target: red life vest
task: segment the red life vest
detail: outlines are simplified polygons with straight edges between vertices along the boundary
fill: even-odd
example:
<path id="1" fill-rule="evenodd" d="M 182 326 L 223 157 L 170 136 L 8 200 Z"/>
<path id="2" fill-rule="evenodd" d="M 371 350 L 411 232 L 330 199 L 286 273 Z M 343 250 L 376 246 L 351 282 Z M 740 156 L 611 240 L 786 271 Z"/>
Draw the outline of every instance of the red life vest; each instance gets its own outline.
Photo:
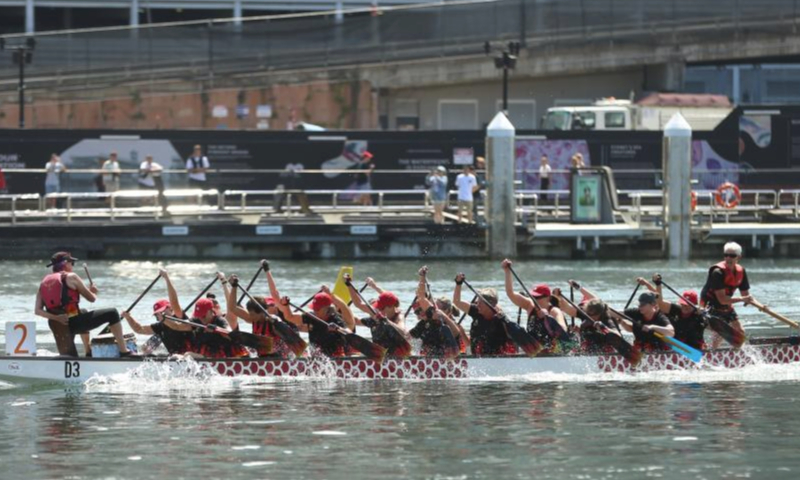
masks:
<path id="1" fill-rule="evenodd" d="M 59 314 L 64 313 L 71 317 L 79 313 L 79 307 L 80 295 L 77 290 L 69 288 L 67 284 L 67 272 L 57 272 L 45 276 L 40 285 L 39 291 L 46 310 L 51 313 L 55 313 Z"/>
<path id="2" fill-rule="evenodd" d="M 701 295 L 703 305 L 707 304 L 709 300 L 715 300 L 715 293 L 709 287 L 710 278 L 713 271 L 717 269 L 722 270 L 724 276 L 725 294 L 730 297 L 734 294 L 736 290 L 741 284 L 744 278 L 745 269 L 740 265 L 736 264 L 734 269 L 729 269 L 724 260 L 710 267 L 709 272 L 708 279 Z"/>

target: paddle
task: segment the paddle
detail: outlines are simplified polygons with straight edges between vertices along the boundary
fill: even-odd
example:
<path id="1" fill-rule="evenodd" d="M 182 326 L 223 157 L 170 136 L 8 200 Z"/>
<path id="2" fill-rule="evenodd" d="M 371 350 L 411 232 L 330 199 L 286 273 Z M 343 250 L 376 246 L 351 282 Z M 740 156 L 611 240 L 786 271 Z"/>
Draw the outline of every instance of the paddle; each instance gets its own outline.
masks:
<path id="1" fill-rule="evenodd" d="M 621 338 L 622 336 L 622 332 L 618 322 L 616 318 L 612 318 L 612 320 L 620 336 Z M 572 287 L 574 283 L 576 289 L 580 290 L 581 292 L 582 288 L 579 283 L 574 280 L 570 280 L 569 282 L 571 287 Z M 634 290 L 634 296 L 637 289 L 638 291 L 638 285 Z M 590 292 L 589 292 L 586 288 L 587 293 L 592 293 Z M 633 298 L 633 295 L 630 297 Z"/>
<path id="2" fill-rule="evenodd" d="M 640 363 L 642 356 L 641 350 L 635 348 L 620 335 L 614 334 L 607 330 L 604 334 L 604 340 L 610 345 L 634 367 Z M 593 321 L 589 315 L 577 305 L 570 300 L 565 299 L 576 311 L 581 316 L 589 321 Z"/>
<path id="3" fill-rule="evenodd" d="M 690 346 L 671 337 L 665 336 L 657 332 L 651 332 L 659 339 L 668 344 L 673 351 L 687 358 L 695 363 L 700 363 L 703 355 L 701 351 Z M 608 307 L 610 311 L 634 324 L 639 323 L 626 315 L 610 307 Z"/>
<path id="4" fill-rule="evenodd" d="M 245 293 L 249 291 L 253 286 L 258 277 L 264 268 L 264 263 L 267 260 L 262 260 L 262 263 L 260 264 L 258 269 L 247 286 L 243 291 L 243 294 L 239 298 L 236 305 L 240 305 L 245 296 Z M 267 265 L 268 267 L 268 262 Z"/>
<path id="5" fill-rule="evenodd" d="M 363 293 L 366 289 L 368 287 L 368 283 L 365 282 L 365 283 L 358 291 L 359 294 Z M 348 307 L 352 305 L 353 302 L 352 297 L 348 303 Z M 361 297 L 362 299 L 363 302 L 363 297 Z M 367 303 L 365 302 L 364 302 L 365 304 Z"/>
<path id="6" fill-rule="evenodd" d="M 750 300 L 748 303 L 752 305 L 762 312 L 780 321 L 793 328 L 800 328 L 800 325 L 796 322 L 780 314 L 773 311 L 768 307 L 760 303 L 755 300 Z"/>
<path id="7" fill-rule="evenodd" d="M 183 308 L 184 312 L 188 311 L 194 304 L 210 290 L 215 283 L 219 280 L 216 275 L 213 280 L 194 298 L 190 304 Z"/>
<path id="8" fill-rule="evenodd" d="M 243 295 L 248 297 L 267 317 L 277 335 L 290 349 L 294 353 L 296 357 L 300 357 L 307 347 L 307 343 L 302 339 L 298 333 L 278 317 L 272 315 L 258 302 L 254 298 L 246 289 L 242 289 Z M 238 280 L 231 283 L 233 288 L 238 288 Z"/>
<path id="9" fill-rule="evenodd" d="M 747 338 L 744 333 L 732 327 L 721 319 L 706 312 L 700 314 L 708 321 L 710 327 L 735 348 L 740 348 Z M 674 294 L 680 298 L 697 313 L 701 312 L 700 309 L 693 304 L 681 294 L 661 279 L 660 283 Z"/>
<path id="10" fill-rule="evenodd" d="M 465 310 L 462 314 L 457 323 L 459 324 L 457 325 L 461 325 L 463 321 L 467 315 L 468 314 L 468 310 Z M 478 298 L 477 295 L 474 295 L 472 300 L 471 300 L 470 304 L 474 303 Z"/>
<path id="11" fill-rule="evenodd" d="M 165 318 L 178 323 L 189 325 L 195 328 L 213 332 L 221 335 L 236 343 L 261 351 L 272 351 L 273 347 L 273 342 L 271 338 L 240 331 L 236 330 L 230 332 L 214 325 L 205 325 L 178 318 L 177 317 L 165 315 Z"/>
<path id="12" fill-rule="evenodd" d="M 533 357 L 537 355 L 543 348 L 540 342 L 527 333 L 522 327 L 509 321 L 504 321 L 503 323 L 509 335 L 512 339 L 528 356 Z M 463 282 L 474 294 L 478 299 L 489 307 L 495 314 L 499 313 L 496 307 L 491 304 L 464 279 Z"/>
<path id="13" fill-rule="evenodd" d="M 160 272 L 155 278 L 146 288 L 134 301 L 125 311 L 126 312 L 130 313 L 140 301 L 153 287 L 158 281 L 161 277 Z M 150 352 L 158 347 L 162 342 L 161 337 L 157 335 L 152 335 L 145 343 L 142 348 L 142 352 Z"/>
<path id="14" fill-rule="evenodd" d="M 89 284 L 90 287 L 94 285 L 92 278 L 89 271 L 87 263 L 83 263 L 83 268 L 87 277 Z M 111 333 L 110 326 L 106 326 L 98 335 L 110 334 Z M 84 335 L 88 335 L 88 333 L 84 333 L 86 334 L 81 334 Z"/>
<path id="15" fill-rule="evenodd" d="M 367 306 L 371 313 L 372 318 L 377 322 L 376 329 L 381 328 L 386 335 L 387 339 L 394 346 L 390 347 L 386 347 L 392 356 L 396 357 L 405 358 L 411 355 L 412 351 L 412 346 L 404 336 L 398 331 L 398 327 L 392 325 L 388 325 L 389 321 L 383 313 L 378 313 L 373 306 L 366 301 L 360 291 L 353 289 L 360 301 Z M 344 279 L 345 283 L 348 287 L 352 287 L 352 282 L 348 279 Z"/>
<path id="16" fill-rule="evenodd" d="M 546 323 L 546 327 L 549 332 L 556 332 L 555 337 L 559 340 L 566 341 L 571 340 L 568 334 L 555 318 L 548 314 L 547 313 L 544 319 Z M 543 310 L 532 296 L 527 287 L 515 271 L 511 265 L 508 265 L 509 272 L 513 275 L 522 288 L 525 294 L 532 302 L 537 313 L 537 314 Z"/>
<path id="17" fill-rule="evenodd" d="M 636 294 L 641 286 L 642 285 L 638 282 L 635 288 L 629 298 L 623 310 L 627 310 L 630 305 L 635 297 Z"/>
<path id="18" fill-rule="evenodd" d="M 442 355 L 446 358 L 450 359 L 457 358 L 460 354 L 460 345 L 458 341 L 445 320 L 440 320 L 440 333 L 442 340 Z M 430 302 L 435 308 L 435 302 L 433 298 L 430 286 L 426 276 L 427 270 L 426 266 L 423 274 L 426 290 L 426 295 Z M 449 312 L 442 312 L 444 314 L 449 316 Z"/>
<path id="19" fill-rule="evenodd" d="M 386 349 L 354 333 L 352 333 L 338 326 L 336 330 L 344 336 L 348 344 L 360 352 L 366 357 L 381 364 L 386 354 Z M 322 328 L 329 329 L 331 324 L 308 312 L 301 307 L 295 305 L 289 302 L 289 305 L 296 310 L 304 314 L 315 323 L 315 328 Z"/>

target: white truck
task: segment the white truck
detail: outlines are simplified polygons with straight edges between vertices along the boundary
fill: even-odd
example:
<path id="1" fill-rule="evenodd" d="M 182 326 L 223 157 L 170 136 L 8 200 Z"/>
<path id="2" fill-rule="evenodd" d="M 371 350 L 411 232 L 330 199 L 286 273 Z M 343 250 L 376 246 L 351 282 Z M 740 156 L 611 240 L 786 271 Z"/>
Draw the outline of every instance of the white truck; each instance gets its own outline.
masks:
<path id="1" fill-rule="evenodd" d="M 589 106 L 552 107 L 548 109 L 542 120 L 542 130 L 603 130 L 608 131 L 647 130 L 662 130 L 671 117 L 676 113 L 680 112 L 694 130 L 712 130 L 733 110 L 733 106 L 726 96 L 703 94 L 674 94 L 654 93 L 636 102 L 611 98 L 602 99 Z"/>

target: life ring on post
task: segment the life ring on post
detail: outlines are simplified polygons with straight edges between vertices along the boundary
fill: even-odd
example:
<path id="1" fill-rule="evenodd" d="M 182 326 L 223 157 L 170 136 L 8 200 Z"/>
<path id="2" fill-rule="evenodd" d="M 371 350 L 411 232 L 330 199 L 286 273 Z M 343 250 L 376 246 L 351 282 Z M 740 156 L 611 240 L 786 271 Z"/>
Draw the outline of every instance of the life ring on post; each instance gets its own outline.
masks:
<path id="1" fill-rule="evenodd" d="M 717 188 L 715 195 L 715 200 L 718 205 L 727 209 L 733 209 L 740 203 L 742 198 L 740 190 L 738 186 L 730 182 L 725 182 Z M 730 189 L 732 195 L 727 193 Z"/>
<path id="2" fill-rule="evenodd" d="M 691 211 L 695 211 L 697 206 L 697 194 L 695 191 L 691 191 L 690 201 L 690 205 Z"/>

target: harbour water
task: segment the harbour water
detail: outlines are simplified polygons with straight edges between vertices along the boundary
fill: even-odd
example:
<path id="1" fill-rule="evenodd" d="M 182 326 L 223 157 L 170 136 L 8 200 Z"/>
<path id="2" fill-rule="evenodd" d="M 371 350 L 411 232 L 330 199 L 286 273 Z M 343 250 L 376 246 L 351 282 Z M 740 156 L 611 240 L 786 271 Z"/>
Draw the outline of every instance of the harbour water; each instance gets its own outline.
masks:
<path id="1" fill-rule="evenodd" d="M 24 386 L 0 382 L 0 478 L 159 478 L 376 478 L 477 479 L 526 478 L 592 479 L 689 478 L 719 479 L 736 478 L 793 479 L 800 477 L 799 441 L 800 365 L 755 365 L 738 371 L 714 370 L 639 374 L 514 376 L 440 381 L 345 381 L 333 379 L 233 379 L 193 374 L 189 363 L 184 374 L 168 374 L 158 365 L 145 365 L 134 373 L 92 379 L 85 386 Z M 530 285 L 543 281 L 566 289 L 566 279 L 576 278 L 616 306 L 624 305 L 634 287 L 633 278 L 659 272 L 677 289 L 700 288 L 707 264 L 654 262 L 523 262 L 514 266 Z M 800 319 L 800 261 L 745 261 L 755 297 L 791 318 Z M 96 306 L 125 308 L 156 275 L 158 264 L 143 262 L 90 263 L 92 275 L 101 292 Z M 6 262 L 0 277 L 5 290 L 5 319 L 31 320 L 35 290 L 46 270 L 43 264 Z M 302 301 L 322 283 L 333 283 L 339 263 L 275 262 L 272 269 L 282 292 Z M 209 263 L 165 263 L 186 303 L 220 270 L 249 279 L 257 265 L 254 261 Z M 434 295 L 451 295 L 455 272 L 463 270 L 475 287 L 492 286 L 502 290 L 500 262 L 429 262 Z M 399 295 L 404 307 L 412 299 L 418 265 L 407 262 L 360 262 L 354 265 L 357 280 L 370 276 Z M 746 328 L 772 335 L 789 333 L 783 326 L 750 308 L 739 308 Z M 146 321 L 154 299 L 165 295 L 160 284 L 134 311 L 135 317 Z M 53 341 L 41 320 L 36 331 L 42 345 Z M 265 281 L 255 291 L 266 293 Z"/>

